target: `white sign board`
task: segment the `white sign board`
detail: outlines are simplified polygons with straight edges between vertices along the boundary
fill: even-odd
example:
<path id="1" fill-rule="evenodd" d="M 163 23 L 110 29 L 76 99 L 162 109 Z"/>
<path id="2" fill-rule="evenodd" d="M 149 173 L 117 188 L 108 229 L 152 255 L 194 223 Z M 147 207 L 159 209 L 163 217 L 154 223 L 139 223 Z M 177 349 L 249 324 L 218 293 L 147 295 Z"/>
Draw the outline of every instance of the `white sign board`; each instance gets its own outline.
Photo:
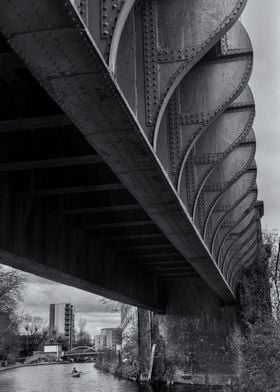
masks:
<path id="1" fill-rule="evenodd" d="M 59 346 L 57 345 L 45 345 L 44 348 L 44 352 L 47 353 L 57 353 L 59 350 Z"/>

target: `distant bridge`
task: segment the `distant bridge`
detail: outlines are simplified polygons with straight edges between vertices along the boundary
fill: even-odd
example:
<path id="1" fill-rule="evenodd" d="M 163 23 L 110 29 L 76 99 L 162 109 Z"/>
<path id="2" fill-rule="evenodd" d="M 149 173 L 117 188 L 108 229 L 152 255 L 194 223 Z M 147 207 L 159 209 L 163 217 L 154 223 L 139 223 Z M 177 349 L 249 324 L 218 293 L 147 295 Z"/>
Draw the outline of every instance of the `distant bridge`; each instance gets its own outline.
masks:
<path id="1" fill-rule="evenodd" d="M 69 350 L 64 353 L 64 357 L 70 358 L 81 357 L 96 357 L 96 351 L 92 347 L 84 346 L 77 346 L 79 347 L 75 347 L 70 350 Z"/>

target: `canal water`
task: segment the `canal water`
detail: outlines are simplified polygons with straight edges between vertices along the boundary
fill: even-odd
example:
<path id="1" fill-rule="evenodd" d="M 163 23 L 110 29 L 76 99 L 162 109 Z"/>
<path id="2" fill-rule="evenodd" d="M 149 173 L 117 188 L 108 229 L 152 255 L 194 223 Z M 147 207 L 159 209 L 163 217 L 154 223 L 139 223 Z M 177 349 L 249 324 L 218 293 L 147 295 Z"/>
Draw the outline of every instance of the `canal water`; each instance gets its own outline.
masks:
<path id="1" fill-rule="evenodd" d="M 84 363 L 82 364 L 77 364 L 76 368 L 83 373 L 80 378 L 73 378 L 70 373 L 73 367 L 73 364 L 68 364 L 50 365 L 25 367 L 7 371 L 0 372 L 0 392 L 185 392 L 195 390 L 186 386 L 177 386 L 170 389 L 166 387 L 162 387 L 155 389 L 148 385 L 142 386 L 128 380 L 120 379 L 108 374 L 95 369 L 93 363 Z M 205 389 L 195 389 L 196 392 L 205 391 Z"/>
<path id="2" fill-rule="evenodd" d="M 0 372 L 0 391 L 3 392 L 139 392 L 138 386 L 132 382 L 125 380 L 120 380 L 108 374 L 102 372 L 95 369 L 93 363 L 85 363 L 83 364 L 77 364 L 76 367 L 78 370 L 83 372 L 80 378 L 73 378 L 70 373 L 73 367 L 73 364 L 63 364 L 53 365 L 33 366 L 20 368 L 3 372 Z"/>

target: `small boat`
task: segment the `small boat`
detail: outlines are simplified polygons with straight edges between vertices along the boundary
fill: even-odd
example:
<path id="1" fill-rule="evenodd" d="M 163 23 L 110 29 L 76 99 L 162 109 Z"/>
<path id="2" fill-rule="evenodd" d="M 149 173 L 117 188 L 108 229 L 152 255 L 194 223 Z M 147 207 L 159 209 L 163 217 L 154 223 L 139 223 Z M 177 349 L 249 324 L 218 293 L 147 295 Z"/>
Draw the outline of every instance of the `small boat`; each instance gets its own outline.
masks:
<path id="1" fill-rule="evenodd" d="M 76 373 L 72 373 L 72 377 L 80 377 L 80 374 L 82 373 L 78 372 L 74 372 Z"/>

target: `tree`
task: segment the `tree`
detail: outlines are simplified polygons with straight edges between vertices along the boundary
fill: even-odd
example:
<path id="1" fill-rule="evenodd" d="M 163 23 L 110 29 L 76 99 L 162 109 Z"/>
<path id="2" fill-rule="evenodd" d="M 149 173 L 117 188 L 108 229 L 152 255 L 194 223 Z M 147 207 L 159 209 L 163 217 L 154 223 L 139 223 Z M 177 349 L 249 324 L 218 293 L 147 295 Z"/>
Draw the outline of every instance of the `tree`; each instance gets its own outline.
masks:
<path id="1" fill-rule="evenodd" d="M 0 359 L 4 360 L 13 361 L 18 351 L 18 327 L 22 317 L 18 310 L 18 305 L 22 298 L 22 294 L 25 278 L 21 273 L 13 269 L 6 267 L 0 265 Z"/>
<path id="2" fill-rule="evenodd" d="M 0 312 L 3 313 L 9 314 L 11 322 L 18 319 L 17 308 L 19 303 L 22 299 L 22 293 L 24 285 L 25 279 L 23 275 L 19 271 L 5 267 L 0 265 Z"/>
<path id="3" fill-rule="evenodd" d="M 75 346 L 90 346 L 91 344 L 91 337 L 89 333 L 85 331 L 85 329 L 87 322 L 85 318 L 80 318 L 78 324 L 78 331 L 76 339 Z"/>
<path id="4" fill-rule="evenodd" d="M 280 320 L 279 315 L 280 303 L 279 286 L 280 282 L 279 261 L 279 237 L 276 231 L 270 232 L 266 231 L 263 236 L 264 240 L 264 245 L 262 250 L 259 255 L 258 259 L 248 270 L 244 275 L 240 291 L 240 299 L 242 310 L 243 330 L 241 334 L 237 337 L 242 358 L 239 390 L 249 392 L 276 391 L 280 391 Z"/>
<path id="5" fill-rule="evenodd" d="M 23 325 L 24 333 L 22 341 L 21 356 L 25 356 L 32 355 L 33 351 L 39 351 L 41 345 L 48 339 L 49 335 L 49 331 L 46 325 L 46 321 L 39 317 L 32 317 L 26 314 L 23 319 Z"/>
<path id="6" fill-rule="evenodd" d="M 264 234 L 264 241 L 267 252 L 269 256 L 268 269 L 270 285 L 271 285 L 271 302 L 273 315 L 275 319 L 280 320 L 280 245 L 279 247 L 280 242 L 279 233 L 275 230 L 270 231 L 265 229 Z"/>

